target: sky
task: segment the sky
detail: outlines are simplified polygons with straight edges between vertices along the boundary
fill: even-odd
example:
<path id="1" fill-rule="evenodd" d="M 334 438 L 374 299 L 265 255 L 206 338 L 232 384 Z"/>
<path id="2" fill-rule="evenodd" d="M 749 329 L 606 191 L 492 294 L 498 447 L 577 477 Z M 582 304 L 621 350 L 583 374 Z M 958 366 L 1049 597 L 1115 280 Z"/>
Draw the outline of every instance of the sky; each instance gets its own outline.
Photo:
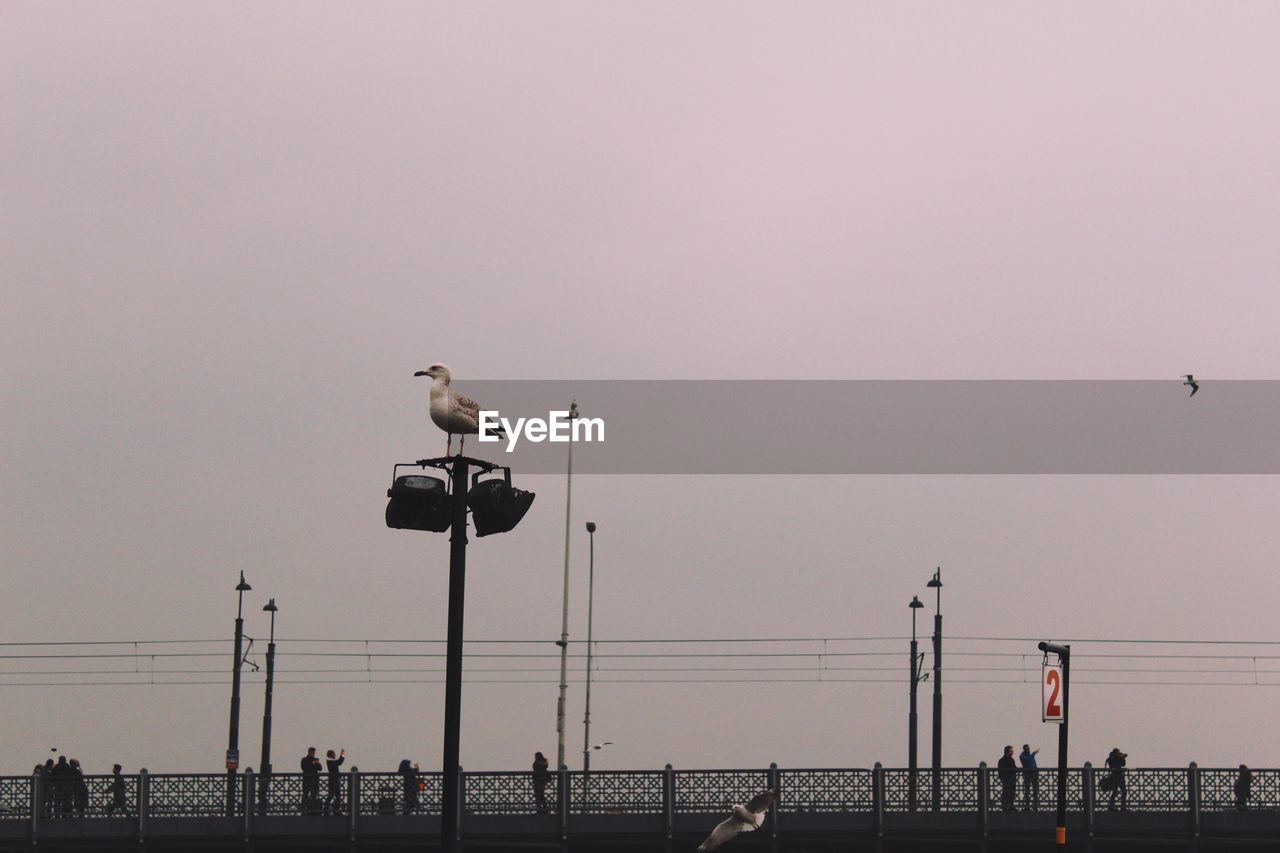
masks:
<path id="1" fill-rule="evenodd" d="M 55 747 L 95 770 L 218 771 L 225 747 L 236 580 L 246 572 L 245 620 L 260 665 L 266 598 L 277 599 L 282 682 L 275 691 L 273 753 L 279 770 L 310 746 L 344 747 L 362 770 L 440 764 L 443 684 L 324 683 L 293 650 L 351 651 L 367 640 L 444 639 L 448 537 L 385 528 L 383 513 L 392 464 L 444 452 L 417 370 L 445 361 L 463 394 L 469 380 L 1142 379 L 1256 380 L 1277 379 L 1280 245 L 1280 65 L 1271 44 L 1280 11 L 1270 3 L 609 3 L 7 3 L 0 36 L 0 541 L 3 572 L 0 773 L 23 773 Z M 741 640 L 723 646 L 750 655 L 763 638 L 895 637 L 845 648 L 891 650 L 904 671 L 910 600 L 940 565 L 947 636 L 1255 641 L 1232 649 L 1265 670 L 1274 645 L 1277 476 L 624 476 L 573 478 L 570 637 L 586 637 L 586 519 L 598 523 L 592 626 L 597 640 Z M 612 740 L 592 768 L 905 766 L 907 681 L 711 683 L 754 657 L 713 659 L 714 673 L 592 685 L 592 739 Z M 1079 684 L 1072 692 L 1072 764 L 1124 747 L 1132 766 L 1280 766 L 1269 731 L 1276 686 L 1216 686 L 1192 671 L 1193 685 Z M 565 477 L 515 474 L 538 498 L 518 529 L 471 544 L 465 629 L 469 640 L 521 640 L 549 655 L 560 632 L 565 526 Z M 479 683 L 484 658 L 469 658 L 461 754 L 468 770 L 527 769 L 535 749 L 554 756 L 557 675 L 513 658 L 536 683 Z M 1044 745 L 1040 763 L 1054 762 L 1056 730 L 1038 720 L 1038 659 L 1024 684 L 945 682 L 944 764 L 993 763 L 1005 743 Z M 155 665 L 143 644 L 122 658 L 32 659 L 67 642 L 204 640 L 218 684 L 91 685 Z M 241 763 L 257 766 L 262 674 L 245 675 Z M 582 749 L 582 660 L 568 700 L 570 767 Z M 1034 652 L 1034 642 L 954 641 L 947 649 Z M 57 686 L 21 684 L 37 668 L 86 671 Z M 929 700 L 922 697 L 921 754 L 928 755 Z M 717 427 L 710 413 L 690 420 L 690 432 Z M 761 405 L 762 417 L 808 418 Z"/>

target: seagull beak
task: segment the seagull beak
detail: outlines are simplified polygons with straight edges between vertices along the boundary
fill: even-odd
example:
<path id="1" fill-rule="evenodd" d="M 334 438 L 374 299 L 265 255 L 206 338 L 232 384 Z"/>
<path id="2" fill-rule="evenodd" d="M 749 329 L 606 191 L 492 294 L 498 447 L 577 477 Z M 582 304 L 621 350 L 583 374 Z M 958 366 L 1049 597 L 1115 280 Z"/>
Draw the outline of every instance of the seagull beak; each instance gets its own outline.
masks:
<path id="1" fill-rule="evenodd" d="M 425 376 L 427 376 L 430 374 L 426 371 L 419 371 L 414 374 L 415 377 Z"/>

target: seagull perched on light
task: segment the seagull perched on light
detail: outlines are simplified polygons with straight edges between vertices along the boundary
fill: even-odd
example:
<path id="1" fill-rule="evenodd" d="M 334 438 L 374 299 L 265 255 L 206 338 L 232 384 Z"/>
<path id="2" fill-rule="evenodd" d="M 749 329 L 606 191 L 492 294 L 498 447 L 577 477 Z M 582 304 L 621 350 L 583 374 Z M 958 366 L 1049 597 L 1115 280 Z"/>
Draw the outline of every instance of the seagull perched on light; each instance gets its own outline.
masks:
<path id="1" fill-rule="evenodd" d="M 462 453 L 466 434 L 478 434 L 480 405 L 466 396 L 455 394 L 450 390 L 451 372 L 447 365 L 438 362 L 426 370 L 416 372 L 414 377 L 427 376 L 432 378 L 429 412 L 433 422 L 448 434 L 446 456 L 451 452 L 452 434 L 460 434 L 460 453 Z M 493 433 L 502 436 L 502 430 L 498 426 Z"/>
<path id="2" fill-rule="evenodd" d="M 733 806 L 730 817 L 718 824 L 707 838 L 697 849 L 701 853 L 714 849 L 740 832 L 756 831 L 763 823 L 764 815 L 773 804 L 777 793 L 771 789 L 756 795 L 746 803 Z"/>
<path id="3" fill-rule="evenodd" d="M 1191 387 L 1191 392 L 1189 397 L 1193 397 L 1199 388 L 1199 384 L 1195 380 L 1192 374 L 1186 374 L 1184 381 L 1182 384 Z"/>

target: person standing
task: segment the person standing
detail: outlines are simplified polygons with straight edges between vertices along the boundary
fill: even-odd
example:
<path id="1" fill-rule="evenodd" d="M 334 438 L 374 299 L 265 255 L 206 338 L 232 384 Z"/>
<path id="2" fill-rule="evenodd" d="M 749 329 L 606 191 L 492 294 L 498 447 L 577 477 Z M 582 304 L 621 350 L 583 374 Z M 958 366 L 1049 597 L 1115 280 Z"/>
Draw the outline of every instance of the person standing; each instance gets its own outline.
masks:
<path id="1" fill-rule="evenodd" d="M 1127 794 L 1125 780 L 1125 770 L 1127 754 L 1121 752 L 1118 747 L 1113 749 L 1106 759 L 1105 765 L 1112 770 L 1108 782 L 1110 793 L 1108 804 L 1108 810 L 1114 810 L 1117 794 L 1120 799 L 1120 810 L 1126 810 L 1127 802 Z"/>
<path id="2" fill-rule="evenodd" d="M 78 759 L 72 758 L 69 763 L 74 775 L 73 806 L 76 817 L 83 817 L 88 807 L 89 797 L 88 785 L 84 778 L 84 774 Z"/>
<path id="3" fill-rule="evenodd" d="M 319 776 L 321 768 L 321 761 L 316 755 L 316 747 L 309 747 L 306 755 L 302 758 L 300 763 L 302 774 L 302 791 L 301 812 L 305 814 L 314 813 L 319 805 Z"/>
<path id="4" fill-rule="evenodd" d="M 125 779 L 122 775 L 122 766 L 118 763 L 113 765 L 112 772 L 111 793 L 112 799 L 107 808 L 107 817 L 114 816 L 117 811 L 124 817 L 129 817 L 130 813 L 127 802 L 127 796 Z"/>
<path id="5" fill-rule="evenodd" d="M 535 757 L 532 766 L 532 782 L 536 811 L 540 813 L 548 813 L 545 790 L 550 780 L 549 762 L 540 751 L 535 753 Z"/>
<path id="6" fill-rule="evenodd" d="M 341 749 L 339 754 L 335 757 L 335 753 L 331 748 L 327 753 L 326 765 L 328 772 L 328 790 L 325 805 L 325 813 L 330 814 L 341 814 L 343 807 L 341 792 L 341 777 L 340 768 L 345 760 L 345 749 Z"/>
<path id="7" fill-rule="evenodd" d="M 1248 801 L 1250 798 L 1253 775 L 1249 769 L 1244 763 L 1239 766 L 1239 773 L 1234 785 L 1234 792 L 1237 810 L 1243 811 L 1247 810 Z"/>
<path id="8" fill-rule="evenodd" d="M 417 763 L 412 763 L 406 758 L 401 761 L 397 771 L 402 777 L 404 804 L 404 815 L 412 814 L 417 811 L 418 805 L 419 784 L 417 778 L 419 767 Z"/>
<path id="9" fill-rule="evenodd" d="M 1006 745 L 1003 756 L 998 761 L 998 774 L 1002 789 L 1001 794 L 1002 810 L 1007 811 L 1014 810 L 1014 806 L 1016 795 L 1017 765 L 1014 756 L 1012 745 Z"/>
<path id="10" fill-rule="evenodd" d="M 60 755 L 57 762 L 50 771 L 50 777 L 52 782 L 54 806 L 53 813 L 55 817 L 70 817 L 72 810 L 72 805 L 76 783 L 76 775 L 74 770 L 67 762 L 66 755 Z"/>
<path id="11" fill-rule="evenodd" d="M 1024 792 L 1024 808 L 1028 810 L 1038 810 L 1039 794 L 1039 788 L 1038 769 L 1036 756 L 1040 749 L 1031 750 L 1028 744 L 1024 744 L 1019 757 L 1023 770 Z"/>

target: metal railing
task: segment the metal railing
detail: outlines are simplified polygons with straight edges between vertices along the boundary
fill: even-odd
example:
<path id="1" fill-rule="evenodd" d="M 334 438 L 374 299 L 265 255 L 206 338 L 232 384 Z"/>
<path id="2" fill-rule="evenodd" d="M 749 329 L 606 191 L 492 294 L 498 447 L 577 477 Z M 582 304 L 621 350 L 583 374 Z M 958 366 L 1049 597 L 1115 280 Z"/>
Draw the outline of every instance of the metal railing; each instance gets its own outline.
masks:
<path id="1" fill-rule="evenodd" d="M 1005 805 L 1000 769 L 983 765 L 978 768 L 945 768 L 939 771 L 940 799 L 933 803 L 933 770 L 917 769 L 912 802 L 911 771 L 904 769 L 764 769 L 568 772 L 547 774 L 541 808 L 531 772 L 463 772 L 461 812 L 465 815 L 524 815 L 565 811 L 565 815 L 664 815 L 721 812 L 772 786 L 780 790 L 776 810 L 783 815 L 812 813 L 999 812 Z M 0 777 L 0 820 L 69 820 L 144 817 L 169 818 L 244 817 L 245 803 L 255 815 L 307 817 L 357 812 L 356 816 L 441 815 L 442 774 L 342 773 L 332 787 L 328 774 L 320 774 L 314 785 L 300 773 L 276 773 L 267 778 L 242 773 L 231 778 L 235 791 L 229 807 L 227 774 L 154 774 L 52 778 L 41 775 Z M 1067 770 L 1068 810 L 1075 813 L 1102 811 L 1110 806 L 1132 812 L 1190 813 L 1237 810 L 1280 811 L 1280 769 L 1253 770 L 1246 791 L 1238 769 L 1166 768 L 1125 768 L 1122 789 L 1110 787 L 1111 769 L 1088 766 Z M 1038 771 L 1038 801 L 1021 767 L 1013 778 L 1015 810 L 1052 811 L 1056 804 L 1057 768 Z M 1092 803 L 1086 800 L 1086 776 L 1091 776 Z M 883 796 L 876 797 L 877 772 Z M 560 784 L 567 783 L 567 796 L 561 797 Z M 36 802 L 40 815 L 31 815 Z"/>

